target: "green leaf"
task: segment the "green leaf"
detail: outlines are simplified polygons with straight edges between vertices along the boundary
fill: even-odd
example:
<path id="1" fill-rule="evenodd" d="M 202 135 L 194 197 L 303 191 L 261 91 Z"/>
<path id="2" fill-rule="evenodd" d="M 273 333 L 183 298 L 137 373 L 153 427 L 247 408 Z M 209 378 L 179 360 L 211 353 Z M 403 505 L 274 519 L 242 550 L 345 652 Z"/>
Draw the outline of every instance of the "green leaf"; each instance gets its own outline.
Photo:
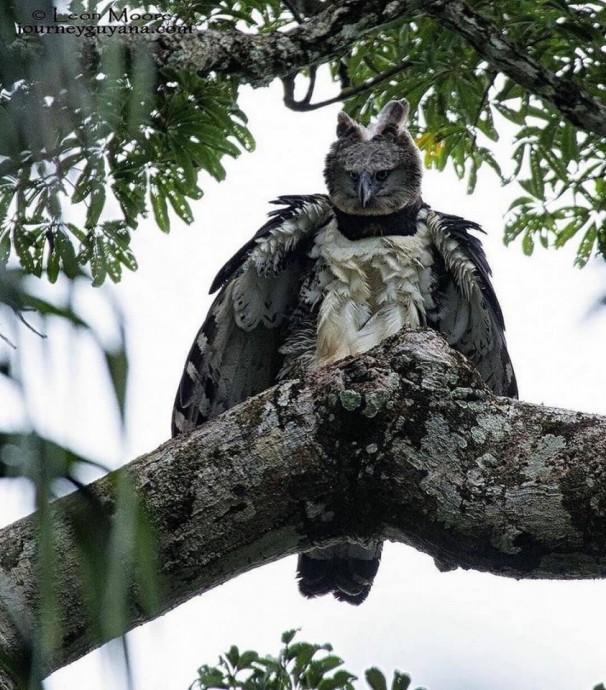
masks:
<path id="1" fill-rule="evenodd" d="M 96 184 L 91 193 L 86 218 L 85 226 L 89 229 L 94 228 L 97 224 L 105 204 L 106 194 L 104 184 Z"/>
<path id="2" fill-rule="evenodd" d="M 218 669 L 212 669 L 207 666 L 205 666 L 198 669 L 198 678 L 200 683 L 203 688 L 227 688 L 228 686 L 224 680 L 224 674 Z"/>
<path id="3" fill-rule="evenodd" d="M 150 187 L 150 197 L 155 220 L 158 226 L 163 232 L 168 233 L 170 230 L 170 222 L 166 200 L 166 196 L 163 188 L 158 181 L 155 186 L 153 183 Z"/>
<path id="4" fill-rule="evenodd" d="M 0 227 L 5 219 L 9 208 L 14 196 L 12 190 L 11 191 L 0 194 Z"/>
<path id="5" fill-rule="evenodd" d="M 93 280 L 93 286 L 97 287 L 103 284 L 105 280 L 107 272 L 107 260 L 105 243 L 102 237 L 97 234 L 92 237 L 91 244 L 92 254 L 91 252 L 90 263 Z"/>
<path id="6" fill-rule="evenodd" d="M 168 198 L 174 210 L 181 219 L 188 224 L 193 223 L 194 219 L 191 208 L 184 195 L 173 188 L 167 188 Z"/>
<path id="7" fill-rule="evenodd" d="M 188 147 L 184 146 L 178 141 L 172 141 L 171 146 L 177 165 L 181 168 L 184 180 L 188 188 L 198 190 L 196 185 L 198 172 L 194 166 L 193 163 L 192 155 Z"/>
<path id="8" fill-rule="evenodd" d="M 297 629 L 292 629 L 282 633 L 281 640 L 282 644 L 289 645 L 290 643 L 294 638 L 297 632 Z"/>
<path id="9" fill-rule="evenodd" d="M 74 326 L 87 330 L 91 330 L 90 326 L 74 312 L 70 309 L 53 304 L 47 301 L 29 294 L 25 294 L 21 293 L 19 302 L 16 306 L 21 309 L 32 309 L 44 316 L 55 316 L 66 320 Z"/>
<path id="10" fill-rule="evenodd" d="M 591 222 L 581 241 L 575 261 L 575 265 L 579 267 L 585 266 L 591 256 L 597 237 L 597 227 L 595 222 Z"/>
<path id="11" fill-rule="evenodd" d="M 138 264 L 134 255 L 131 250 L 127 247 L 123 248 L 115 245 L 112 249 L 112 254 L 127 268 L 132 271 L 136 271 L 138 267 Z"/>
<path id="12" fill-rule="evenodd" d="M 534 248 L 534 240 L 531 232 L 526 232 L 522 239 L 522 249 L 525 255 L 529 256 L 533 254 Z"/>
<path id="13" fill-rule="evenodd" d="M 495 102 L 494 105 L 498 112 L 502 114 L 506 118 L 515 124 L 520 125 L 524 125 L 526 121 L 526 116 L 524 112 L 513 109 L 507 106 L 500 102 Z"/>
<path id="14" fill-rule="evenodd" d="M 49 255 L 46 268 L 47 274 L 48 279 L 50 283 L 54 283 L 57 281 L 60 269 L 60 264 L 58 251 L 56 245 Z"/>
<path id="15" fill-rule="evenodd" d="M 297 667 L 299 671 L 309 663 L 318 649 L 317 645 L 313 645 L 306 642 L 298 642 L 289 646 L 288 650 L 285 653 L 285 658 L 288 660 L 294 659 Z"/>
<path id="16" fill-rule="evenodd" d="M 541 152 L 544 158 L 560 180 L 567 184 L 570 182 L 566 166 L 557 156 L 553 154 L 552 149 L 548 148 L 542 148 Z"/>
<path id="17" fill-rule="evenodd" d="M 79 273 L 79 269 L 75 250 L 73 244 L 63 230 L 58 229 L 54 236 L 55 251 L 61 259 L 61 263 L 64 273 L 70 278 L 74 278 Z"/>
<path id="18" fill-rule="evenodd" d="M 526 206 L 534 203 L 534 200 L 530 197 L 523 196 L 515 199 L 509 206 L 508 211 L 510 211 L 515 208 L 521 206 Z"/>
<path id="19" fill-rule="evenodd" d="M 467 189 L 467 193 L 471 195 L 474 191 L 477 183 L 477 165 L 474 163 L 472 163 L 472 166 L 469 172 L 468 178 Z"/>
<path id="20" fill-rule="evenodd" d="M 75 188 L 72 197 L 72 203 L 76 204 L 82 201 L 89 196 L 95 183 L 93 178 L 95 177 L 96 169 L 92 159 L 86 162 L 86 164 L 83 170 L 75 184 Z"/>
<path id="21" fill-rule="evenodd" d="M 408 690 L 411 683 L 411 679 L 409 675 L 400 672 L 396 670 L 394 672 L 394 676 L 391 687 L 391 690 Z"/>
<path id="22" fill-rule="evenodd" d="M 579 229 L 581 224 L 578 220 L 574 220 L 570 222 L 562 229 L 557 231 L 555 242 L 555 247 L 559 248 L 563 246 L 574 236 Z"/>
<path id="23" fill-rule="evenodd" d="M 545 199 L 544 180 L 544 172 L 540 162 L 540 155 L 538 151 L 532 151 L 530 158 L 530 165 L 532 181 L 532 186 L 535 196 L 540 199 Z"/>
<path id="24" fill-rule="evenodd" d="M 10 236 L 8 232 L 5 232 L 0 238 L 0 268 L 5 267 L 10 257 L 11 245 Z"/>
<path id="25" fill-rule="evenodd" d="M 527 180 L 518 180 L 518 184 L 527 192 L 535 197 L 535 199 L 544 200 L 540 193 L 540 189 L 537 187 L 537 183 L 536 178 L 532 178 Z"/>
<path id="26" fill-rule="evenodd" d="M 238 664 L 239 656 L 239 651 L 238 646 L 232 645 L 229 651 L 224 655 L 229 662 L 233 668 L 237 668 Z"/>
<path id="27" fill-rule="evenodd" d="M 365 671 L 365 677 L 367 682 L 372 690 L 387 690 L 387 686 L 386 679 L 384 675 L 379 669 L 375 667 L 371 667 Z"/>
<path id="28" fill-rule="evenodd" d="M 122 264 L 115 255 L 108 252 L 106 265 L 107 273 L 112 282 L 116 283 L 120 282 L 122 275 Z"/>
<path id="29" fill-rule="evenodd" d="M 344 670 L 340 670 L 335 673 L 333 677 L 340 687 L 349 686 L 352 680 L 357 680 L 356 676 L 348 671 Z"/>
<path id="30" fill-rule="evenodd" d="M 353 687 L 350 681 L 354 677 L 346 672 L 341 672 L 346 675 L 339 676 L 338 673 L 331 677 L 325 678 L 322 679 L 319 684 L 317 690 L 330 690 L 347 689 L 351 688 L 353 690 Z"/>
<path id="31" fill-rule="evenodd" d="M 35 269 L 34 259 L 30 253 L 30 234 L 16 229 L 13 236 L 13 245 L 22 267 L 27 273 L 33 273 Z"/>
<path id="32" fill-rule="evenodd" d="M 317 687 L 324 676 L 325 672 L 321 665 L 317 661 L 312 661 L 309 665 L 304 673 L 305 681 L 308 688 L 317 688 Z"/>
<path id="33" fill-rule="evenodd" d="M 242 653 L 239 658 L 237 666 L 238 669 L 249 669 L 253 663 L 258 660 L 259 656 L 257 652 L 249 650 Z"/>
<path id="34" fill-rule="evenodd" d="M 36 237 L 31 246 L 34 265 L 32 273 L 37 277 L 41 277 L 43 269 L 43 259 L 46 242 L 46 235 L 41 226 L 31 235 Z"/>
<path id="35" fill-rule="evenodd" d="M 522 143 L 515 149 L 512 157 L 516 165 L 515 166 L 510 179 L 517 179 L 522 167 L 524 160 L 526 149 L 526 144 Z"/>
<path id="36" fill-rule="evenodd" d="M 124 420 L 128 374 L 128 358 L 125 348 L 120 348 L 113 352 L 105 350 L 104 354 L 107 367 L 122 420 Z"/>
<path id="37" fill-rule="evenodd" d="M 579 150 L 577 140 L 577 133 L 575 127 L 567 121 L 563 125 L 560 139 L 561 149 L 562 152 L 566 161 L 577 160 L 579 156 Z"/>
<path id="38" fill-rule="evenodd" d="M 318 661 L 318 662 L 326 672 L 334 669 L 343 664 L 343 660 L 335 655 L 329 655 Z"/>

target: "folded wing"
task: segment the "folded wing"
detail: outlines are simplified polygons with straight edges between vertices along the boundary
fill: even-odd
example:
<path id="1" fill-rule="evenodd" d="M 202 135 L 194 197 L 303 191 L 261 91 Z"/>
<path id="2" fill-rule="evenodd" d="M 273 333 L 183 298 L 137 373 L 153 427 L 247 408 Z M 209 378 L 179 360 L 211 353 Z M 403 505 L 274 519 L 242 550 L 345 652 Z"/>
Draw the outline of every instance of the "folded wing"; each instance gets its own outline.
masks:
<path id="1" fill-rule="evenodd" d="M 288 329 L 288 321 L 296 303 L 301 282 L 309 261 L 307 252 L 314 235 L 333 215 L 325 195 L 280 197 L 275 203 L 287 206 L 272 213 L 270 219 L 244 247 L 220 270 L 211 287 L 211 292 L 220 291 L 191 347 L 177 393 L 172 418 L 173 435 L 191 430 L 211 418 L 274 384 L 282 363 L 282 356 L 279 351 Z"/>
<path id="2" fill-rule="evenodd" d="M 443 335 L 451 346 L 461 352 L 475 365 L 486 384 L 495 394 L 510 397 L 517 397 L 518 393 L 515 376 L 506 345 L 503 315 L 491 282 L 491 272 L 479 239 L 470 234 L 469 230 L 482 231 L 478 225 L 458 217 L 428 210 L 425 221 L 430 231 L 437 252 L 435 269 L 439 274 L 438 288 L 435 300 L 436 306 L 428 315 L 428 323 Z"/>

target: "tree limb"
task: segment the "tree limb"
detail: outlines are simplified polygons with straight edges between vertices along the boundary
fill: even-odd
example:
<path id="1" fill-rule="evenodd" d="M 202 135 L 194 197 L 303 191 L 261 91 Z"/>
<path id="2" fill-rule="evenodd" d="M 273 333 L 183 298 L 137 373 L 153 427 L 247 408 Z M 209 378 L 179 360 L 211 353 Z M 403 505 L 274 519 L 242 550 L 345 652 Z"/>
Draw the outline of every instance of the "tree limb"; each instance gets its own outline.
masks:
<path id="1" fill-rule="evenodd" d="M 464 0 L 427 0 L 424 4 L 424 12 L 438 20 L 442 24 L 465 38 L 487 61 L 494 69 L 503 73 L 556 109 L 575 126 L 585 130 L 606 136 L 606 105 L 584 92 L 580 86 L 572 80 L 558 76 L 509 42 L 501 30 L 467 4 Z"/>
<path id="2" fill-rule="evenodd" d="M 206 73 L 214 72 L 233 76 L 252 85 L 267 85 L 274 77 L 285 77 L 309 66 L 321 64 L 340 55 L 354 44 L 366 32 L 379 29 L 397 19 L 413 19 L 416 14 L 424 13 L 463 37 L 483 56 L 494 70 L 505 74 L 561 112 L 563 116 L 579 128 L 606 136 L 606 105 L 584 92 L 578 84 L 569 79 L 560 77 L 510 43 L 497 27 L 461 0 L 431 0 L 421 3 L 416 0 L 342 0 L 330 4 L 327 8 L 289 31 L 255 35 L 232 31 L 202 31 L 192 35 L 168 35 L 158 41 L 159 49 L 157 56 L 160 64 L 176 63 Z"/>
<path id="3" fill-rule="evenodd" d="M 589 578 L 606 576 L 606 418 L 494 397 L 484 386 L 475 370 L 433 331 L 412 331 L 399 334 L 364 356 L 315 371 L 302 380 L 287 381 L 238 406 L 186 436 L 176 438 L 127 466 L 157 532 L 164 593 L 159 611 L 145 614 L 133 587 L 129 629 L 253 567 L 343 536 L 380 537 L 406 543 L 433 556 L 441 569 L 472 568 L 508 576 L 530 578 Z M 57 587 L 60 594 L 62 641 L 47 672 L 69 663 L 107 640 L 87 620 L 73 534 L 63 516 L 74 495 L 56 501 Z M 0 531 L 0 589 L 25 618 L 34 620 L 38 604 L 35 575 L 36 523 L 30 516 Z M 19 633 L 0 606 L 0 654 L 19 650 Z M 115 478 L 111 475 L 91 484 L 90 491 L 111 510 Z M 0 675 L 0 689 L 11 690 L 16 686 Z"/>
<path id="4" fill-rule="evenodd" d="M 557 110 L 574 125 L 584 130 L 606 136 L 606 105 L 584 91 L 581 86 L 570 79 L 558 76 L 512 44 L 494 24 L 461 0 L 338 0 L 330 3 L 313 3 L 313 15 L 307 16 L 297 12 L 298 25 L 289 30 L 258 34 L 246 33 L 236 30 L 202 30 L 185 33 L 99 35 L 80 39 L 83 59 L 89 61 L 110 42 L 119 41 L 128 46 L 140 45 L 144 40 L 153 40 L 157 65 L 192 69 L 201 74 L 218 74 L 235 77 L 242 82 L 257 86 L 267 85 L 275 78 L 289 77 L 304 69 L 322 64 L 343 55 L 366 33 L 383 28 L 395 20 L 410 21 L 422 14 L 428 15 L 469 42 L 494 70 L 505 74 Z M 12 46 L 11 55 L 16 62 L 23 61 L 25 40 L 19 38 Z"/>
<path id="5" fill-rule="evenodd" d="M 170 66 L 191 69 L 205 75 L 218 74 L 234 77 L 253 86 L 265 86 L 275 78 L 289 77 L 304 69 L 322 64 L 343 55 L 367 32 L 379 30 L 396 20 L 409 21 L 424 13 L 466 39 L 494 70 L 505 74 L 557 110 L 574 125 L 587 131 L 606 136 L 606 105 L 584 91 L 578 83 L 555 74 L 512 44 L 494 24 L 461 0 L 338 0 L 325 4 L 313 2 L 313 14 L 309 17 L 296 12 L 296 17 L 301 23 L 287 31 L 277 31 L 261 34 L 246 33 L 236 30 L 202 30 L 185 33 L 100 35 L 78 39 L 83 59 L 90 62 L 109 43 L 118 41 L 131 48 L 147 40 L 153 42 L 156 61 L 159 67 Z M 13 43 L 9 54 L 16 63 L 23 62 L 32 43 L 20 38 Z"/>
<path id="6" fill-rule="evenodd" d="M 165 34 L 157 42 L 156 60 L 160 66 L 171 65 L 194 69 L 203 74 L 216 73 L 236 77 L 241 81 L 256 86 L 268 85 L 275 77 L 285 77 L 308 67 L 321 64 L 344 53 L 365 33 L 415 12 L 419 0 L 399 0 L 395 3 L 384 0 L 341 0 L 330 4 L 327 8 L 288 31 L 276 31 L 264 34 L 247 34 L 236 30 L 228 31 L 205 30 L 190 34 Z M 129 42 L 135 42 L 131 36 Z"/>

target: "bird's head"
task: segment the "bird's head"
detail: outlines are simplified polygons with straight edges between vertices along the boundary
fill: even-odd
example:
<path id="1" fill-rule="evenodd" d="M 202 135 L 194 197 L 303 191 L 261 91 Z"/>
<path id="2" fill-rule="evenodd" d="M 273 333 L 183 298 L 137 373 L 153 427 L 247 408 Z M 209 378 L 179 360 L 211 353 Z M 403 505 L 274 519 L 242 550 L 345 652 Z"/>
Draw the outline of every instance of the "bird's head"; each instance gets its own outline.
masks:
<path id="1" fill-rule="evenodd" d="M 343 112 L 338 114 L 337 141 L 332 145 L 326 159 L 324 174 L 331 201 L 342 212 L 353 215 L 378 216 L 390 214 L 420 202 L 422 169 L 419 151 L 406 127 L 409 104 L 405 101 L 392 101 L 383 108 L 375 123 L 367 128 L 356 122 Z"/>

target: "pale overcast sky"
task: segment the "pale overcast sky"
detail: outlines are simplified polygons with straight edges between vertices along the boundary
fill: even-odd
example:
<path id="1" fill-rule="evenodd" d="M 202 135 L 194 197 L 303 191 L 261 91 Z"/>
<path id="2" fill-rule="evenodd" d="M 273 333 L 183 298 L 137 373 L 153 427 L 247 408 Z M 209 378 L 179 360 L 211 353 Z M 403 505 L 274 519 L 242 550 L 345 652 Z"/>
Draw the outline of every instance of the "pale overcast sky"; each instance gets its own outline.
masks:
<path id="1" fill-rule="evenodd" d="M 187 690 L 200 664 L 211 663 L 232 644 L 275 654 L 282 630 L 301 626 L 300 639 L 331 643 L 355 673 L 377 664 L 390 675 L 394 667 L 412 674 L 414 684 L 437 690 L 588 690 L 606 678 L 603 625 L 606 615 L 606 582 L 520 582 L 472 572 L 439 573 L 429 558 L 399 544 L 388 544 L 370 598 L 358 609 L 328 598 L 306 601 L 296 592 L 294 557 L 260 568 L 195 599 L 129 635 L 137 690 Z M 228 179 L 222 184 L 207 182 L 203 200 L 195 205 L 196 224 L 189 228 L 177 223 L 168 237 L 148 223 L 135 232 L 134 249 L 141 269 L 111 290 L 126 311 L 131 368 L 127 442 L 121 447 L 114 412 L 107 412 L 108 387 L 92 347 L 78 349 L 59 332 L 50 334 L 55 343 L 50 361 L 44 366 L 31 337 L 27 377 L 32 395 L 30 414 L 44 431 L 114 466 L 154 448 L 168 438 L 170 410 L 187 351 L 209 305 L 208 287 L 217 270 L 263 223 L 269 201 L 281 194 L 323 191 L 322 161 L 334 134 L 338 106 L 300 115 L 283 109 L 279 87 L 253 92 L 244 88 L 242 104 L 257 142 L 257 151 L 227 163 Z M 504 211 L 519 190 L 500 187 L 490 171 L 481 176 L 475 195 L 466 197 L 465 186 L 450 172 L 425 174 L 424 197 L 435 208 L 480 222 L 490 235 L 483 239 L 506 320 L 509 347 L 523 400 L 606 414 L 606 374 L 603 351 L 606 340 L 606 313 L 590 319 L 584 317 L 594 301 L 606 290 L 605 271 L 594 262 L 581 271 L 572 268 L 573 251 L 538 251 L 532 258 L 524 257 L 518 244 L 506 249 L 501 242 Z M 110 654 L 101 650 L 57 673 L 46 683 L 49 690 L 107 690 L 122 687 L 108 670 Z M 27 493 L 0 484 L 0 523 L 5 524 L 28 511 Z M 82 306 L 105 326 L 103 301 L 89 289 Z"/>

